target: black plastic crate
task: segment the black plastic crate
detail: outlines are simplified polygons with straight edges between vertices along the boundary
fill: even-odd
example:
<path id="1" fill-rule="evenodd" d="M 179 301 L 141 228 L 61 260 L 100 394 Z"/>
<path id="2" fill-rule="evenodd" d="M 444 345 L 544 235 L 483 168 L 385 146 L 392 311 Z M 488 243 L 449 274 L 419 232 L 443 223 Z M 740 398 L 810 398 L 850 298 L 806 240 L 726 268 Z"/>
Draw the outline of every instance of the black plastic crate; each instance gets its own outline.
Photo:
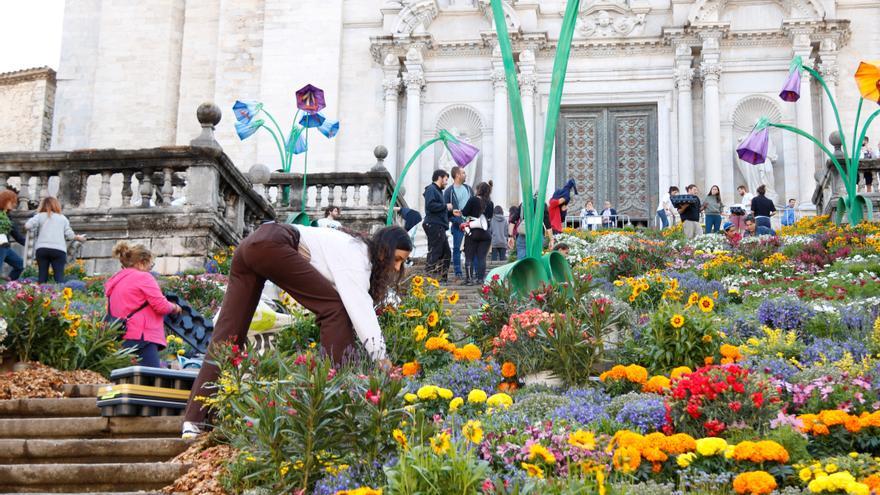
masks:
<path id="1" fill-rule="evenodd" d="M 180 390 L 191 390 L 195 379 L 199 370 L 173 370 L 158 368 L 139 366 L 132 366 L 124 368 L 113 370 L 110 377 L 113 384 L 125 384 L 140 385 L 153 387 L 170 388 Z"/>

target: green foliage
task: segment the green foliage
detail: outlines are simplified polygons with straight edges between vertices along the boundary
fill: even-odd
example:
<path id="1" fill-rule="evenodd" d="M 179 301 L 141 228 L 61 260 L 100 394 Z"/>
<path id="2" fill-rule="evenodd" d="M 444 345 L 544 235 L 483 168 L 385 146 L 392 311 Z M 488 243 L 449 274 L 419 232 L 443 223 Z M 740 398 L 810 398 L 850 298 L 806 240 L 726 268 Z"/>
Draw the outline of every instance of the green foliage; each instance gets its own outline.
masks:
<path id="1" fill-rule="evenodd" d="M 173 292 L 188 303 L 206 318 L 212 318 L 218 311 L 224 296 L 224 292 L 219 281 L 216 276 L 206 275 L 184 275 L 167 277 L 161 280 L 164 291 Z"/>
<path id="2" fill-rule="evenodd" d="M 122 333 L 116 325 L 109 325 L 102 321 L 98 315 L 83 318 L 74 337 L 66 333 L 61 337 L 57 339 L 39 353 L 35 360 L 57 369 L 66 371 L 84 369 L 95 371 L 109 378 L 112 370 L 132 365 L 136 357 L 132 348 L 126 349 L 119 345 Z"/>
<path id="3" fill-rule="evenodd" d="M 396 465 L 385 468 L 388 484 L 385 492 L 391 495 L 445 495 L 450 494 L 475 495 L 479 493 L 481 485 L 489 472 L 488 462 L 478 459 L 475 452 L 467 448 L 464 441 L 453 440 L 447 453 L 439 453 L 424 445 L 417 445 L 402 452 Z"/>
<path id="4" fill-rule="evenodd" d="M 713 356 L 718 348 L 720 341 L 717 331 L 718 325 L 713 313 L 705 313 L 694 305 L 686 307 L 677 303 L 661 305 L 651 317 L 650 321 L 637 342 L 632 340 L 628 342 L 629 350 L 636 358 L 634 362 L 643 363 L 653 373 L 663 373 L 678 366 L 688 366 L 693 369 L 702 366 L 707 356 Z M 684 321 L 679 325 L 677 317 L 681 317 Z"/>

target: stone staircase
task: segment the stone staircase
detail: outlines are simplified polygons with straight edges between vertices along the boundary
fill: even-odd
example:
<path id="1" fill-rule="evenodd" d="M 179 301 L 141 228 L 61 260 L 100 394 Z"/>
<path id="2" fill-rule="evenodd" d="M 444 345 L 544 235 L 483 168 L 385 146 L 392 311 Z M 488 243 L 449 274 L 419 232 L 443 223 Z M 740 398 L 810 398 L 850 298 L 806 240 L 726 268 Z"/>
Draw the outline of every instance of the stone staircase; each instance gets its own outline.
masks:
<path id="1" fill-rule="evenodd" d="M 25 399 L 0 401 L 0 493 L 114 493 L 118 495 L 129 492 L 154 493 L 187 471 L 188 465 L 165 462 L 184 451 L 187 446 L 178 438 L 181 418 L 177 417 L 102 417 L 96 405 L 95 387 L 89 387 L 92 396 L 54 399 Z"/>
<path id="2" fill-rule="evenodd" d="M 472 315 L 478 314 L 482 304 L 481 292 L 482 284 L 472 285 L 464 285 L 455 281 L 454 273 L 451 267 L 447 283 L 443 287 L 449 289 L 450 293 L 454 291 L 458 292 L 460 297 L 459 301 L 455 307 L 449 307 L 452 311 L 452 320 L 455 326 L 459 329 L 464 328 L 467 324 L 468 318 Z M 412 266 L 408 268 L 408 274 L 425 274 L 425 270 L 424 259 L 419 259 Z M 493 269 L 506 263 L 507 262 L 487 261 L 487 273 Z"/>

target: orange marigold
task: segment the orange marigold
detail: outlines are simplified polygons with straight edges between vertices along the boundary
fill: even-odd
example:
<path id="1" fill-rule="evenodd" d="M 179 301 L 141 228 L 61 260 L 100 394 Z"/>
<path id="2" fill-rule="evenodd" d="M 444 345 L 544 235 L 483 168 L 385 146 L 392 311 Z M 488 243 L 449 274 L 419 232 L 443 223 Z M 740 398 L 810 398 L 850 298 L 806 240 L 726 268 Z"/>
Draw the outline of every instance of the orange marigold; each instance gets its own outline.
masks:
<path id="1" fill-rule="evenodd" d="M 648 375 L 647 369 L 639 365 L 632 364 L 625 367 L 626 379 L 634 383 L 643 384 L 647 381 Z"/>
<path id="2" fill-rule="evenodd" d="M 402 370 L 402 374 L 407 377 L 416 375 L 420 372 L 421 368 L 419 362 L 408 362 L 403 365 Z"/>
<path id="3" fill-rule="evenodd" d="M 501 368 L 502 377 L 507 378 L 511 378 L 517 375 L 517 370 L 515 364 L 511 362 L 504 362 Z"/>
<path id="4" fill-rule="evenodd" d="M 774 477 L 765 471 L 753 471 L 751 472 L 745 472 L 737 475 L 733 482 L 733 487 L 736 493 L 740 495 L 760 495 L 769 494 L 777 488 L 777 483 Z"/>
<path id="5" fill-rule="evenodd" d="M 661 393 L 671 387 L 671 383 L 670 379 L 661 375 L 657 375 L 652 377 L 643 385 L 642 390 L 649 393 Z"/>

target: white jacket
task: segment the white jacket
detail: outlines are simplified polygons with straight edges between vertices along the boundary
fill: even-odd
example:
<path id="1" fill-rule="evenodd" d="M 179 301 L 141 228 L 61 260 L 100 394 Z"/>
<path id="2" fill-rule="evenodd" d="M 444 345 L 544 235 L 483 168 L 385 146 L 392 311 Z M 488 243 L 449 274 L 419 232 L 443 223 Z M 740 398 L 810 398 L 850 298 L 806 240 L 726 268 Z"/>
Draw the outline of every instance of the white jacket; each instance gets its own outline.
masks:
<path id="1" fill-rule="evenodd" d="M 301 235 L 300 241 L 310 252 L 310 264 L 330 282 L 338 292 L 359 339 L 373 359 L 384 359 L 386 355 L 385 343 L 374 308 L 373 301 L 369 293 L 370 286 L 371 264 L 369 259 L 367 246 L 364 242 L 336 229 L 296 226 Z"/>
<path id="2" fill-rule="evenodd" d="M 35 244 L 35 249 L 46 248 L 67 252 L 67 241 L 74 240 L 75 234 L 70 225 L 69 220 L 62 214 L 54 212 L 51 216 L 42 211 L 27 221 L 25 225 L 26 230 L 30 231 L 37 228 L 38 232 Z"/>

